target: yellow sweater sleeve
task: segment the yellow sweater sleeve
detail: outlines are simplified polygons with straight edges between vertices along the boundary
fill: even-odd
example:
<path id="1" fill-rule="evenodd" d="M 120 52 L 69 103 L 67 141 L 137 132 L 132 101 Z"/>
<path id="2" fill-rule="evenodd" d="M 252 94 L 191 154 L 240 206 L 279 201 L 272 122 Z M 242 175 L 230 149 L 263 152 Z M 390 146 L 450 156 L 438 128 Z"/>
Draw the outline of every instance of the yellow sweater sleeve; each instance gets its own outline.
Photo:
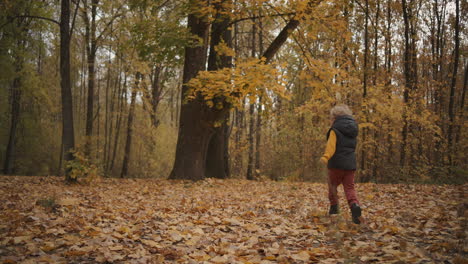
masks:
<path id="1" fill-rule="evenodd" d="M 336 135 L 334 131 L 332 130 L 331 129 L 330 133 L 325 150 L 325 152 L 321 158 L 320 161 L 325 164 L 327 164 L 329 159 L 333 156 L 336 150 Z"/>

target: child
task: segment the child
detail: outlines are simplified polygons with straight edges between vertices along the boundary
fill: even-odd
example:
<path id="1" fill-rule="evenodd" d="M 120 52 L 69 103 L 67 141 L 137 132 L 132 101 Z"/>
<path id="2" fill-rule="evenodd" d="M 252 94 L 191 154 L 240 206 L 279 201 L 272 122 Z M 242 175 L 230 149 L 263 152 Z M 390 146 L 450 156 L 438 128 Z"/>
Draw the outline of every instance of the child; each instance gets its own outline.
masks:
<path id="1" fill-rule="evenodd" d="M 332 108 L 330 112 L 332 121 L 332 125 L 327 134 L 327 143 L 324 155 L 319 160 L 328 167 L 328 182 L 330 206 L 329 214 L 337 214 L 339 210 L 337 188 L 341 184 L 343 184 L 344 190 L 352 215 L 352 219 L 355 224 L 360 224 L 361 210 L 354 187 L 354 179 L 356 167 L 356 158 L 355 151 L 357 142 L 358 126 L 356 122 L 352 116 L 352 112 L 347 105 L 341 104 Z"/>

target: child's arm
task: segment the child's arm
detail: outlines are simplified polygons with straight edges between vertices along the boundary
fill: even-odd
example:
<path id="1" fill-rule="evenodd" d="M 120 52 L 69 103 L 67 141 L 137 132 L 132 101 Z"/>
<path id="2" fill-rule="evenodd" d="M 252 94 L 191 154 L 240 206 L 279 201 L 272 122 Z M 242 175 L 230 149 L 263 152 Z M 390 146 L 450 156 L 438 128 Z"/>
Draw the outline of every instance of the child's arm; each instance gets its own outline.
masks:
<path id="1" fill-rule="evenodd" d="M 321 162 L 326 165 L 327 164 L 329 159 L 333 156 L 336 150 L 336 135 L 334 131 L 332 130 L 331 129 L 329 136 L 325 150 L 325 152 L 323 156 L 320 159 Z"/>

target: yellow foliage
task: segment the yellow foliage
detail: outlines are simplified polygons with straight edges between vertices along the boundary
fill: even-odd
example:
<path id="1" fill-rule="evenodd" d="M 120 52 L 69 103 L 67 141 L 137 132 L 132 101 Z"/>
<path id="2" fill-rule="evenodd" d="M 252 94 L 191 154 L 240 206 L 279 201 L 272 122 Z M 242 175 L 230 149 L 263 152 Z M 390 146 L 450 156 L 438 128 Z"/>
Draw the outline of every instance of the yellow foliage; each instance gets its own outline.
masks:
<path id="1" fill-rule="evenodd" d="M 216 46 L 214 48 L 218 55 L 223 56 L 229 56 L 233 57 L 235 56 L 235 52 L 232 48 L 228 47 L 228 45 L 223 41 Z"/>
<path id="2" fill-rule="evenodd" d="M 213 100 L 219 98 L 223 98 L 230 105 L 234 107 L 240 107 L 243 98 L 247 97 L 251 100 L 255 100 L 255 96 L 265 95 L 268 91 L 288 100 L 289 96 L 285 88 L 283 77 L 277 66 L 273 64 L 265 64 L 263 60 L 255 59 L 248 59 L 237 64 L 235 68 L 226 68 L 215 71 L 205 71 L 199 72 L 198 76 L 190 80 L 186 85 L 191 88 L 186 95 L 186 100 L 192 100 L 200 95 L 209 107 L 223 108 L 224 106 L 220 104 L 215 104 Z M 268 96 L 265 96 L 265 105 L 271 103 Z"/>

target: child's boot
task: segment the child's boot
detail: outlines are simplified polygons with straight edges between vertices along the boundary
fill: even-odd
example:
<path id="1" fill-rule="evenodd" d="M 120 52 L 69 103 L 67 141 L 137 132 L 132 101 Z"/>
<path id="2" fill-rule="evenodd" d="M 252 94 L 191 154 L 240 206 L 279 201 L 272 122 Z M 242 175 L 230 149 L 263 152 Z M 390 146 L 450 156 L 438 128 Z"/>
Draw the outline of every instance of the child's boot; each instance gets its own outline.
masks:
<path id="1" fill-rule="evenodd" d="M 352 219 L 353 223 L 358 224 L 360 224 L 360 219 L 359 219 L 361 216 L 361 209 L 359 205 L 355 203 L 354 202 L 351 206 Z"/>

